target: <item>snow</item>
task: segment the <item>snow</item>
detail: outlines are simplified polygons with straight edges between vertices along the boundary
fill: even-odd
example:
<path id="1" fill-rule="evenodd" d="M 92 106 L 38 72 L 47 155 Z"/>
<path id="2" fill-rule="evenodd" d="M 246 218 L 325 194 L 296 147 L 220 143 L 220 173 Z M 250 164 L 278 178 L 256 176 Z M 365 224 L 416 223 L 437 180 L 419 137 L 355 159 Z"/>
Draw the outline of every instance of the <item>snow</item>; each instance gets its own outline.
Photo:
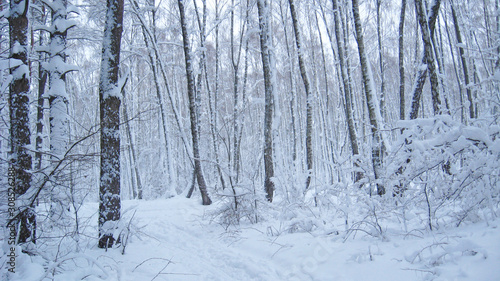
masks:
<path id="1" fill-rule="evenodd" d="M 178 197 L 153 201 L 124 201 L 124 215 L 127 226 L 134 211 L 132 224 L 137 226 L 136 231 L 131 231 L 124 256 L 119 249 L 110 249 L 106 252 L 92 244 L 78 253 L 60 254 L 57 260 L 42 266 L 38 256 L 33 258 L 23 254 L 18 255 L 18 273 L 10 276 L 12 280 L 40 280 L 42 276 L 50 277 L 52 272 L 56 272 L 54 280 L 79 280 L 84 277 L 88 280 L 121 280 L 125 281 L 160 280 L 385 280 L 500 280 L 500 219 L 432 232 L 419 231 L 406 235 L 391 235 L 384 238 L 369 236 L 361 232 L 348 235 L 334 228 L 342 228 L 342 219 L 325 227 L 325 222 L 306 212 L 293 219 L 269 219 L 256 224 L 242 224 L 237 227 L 225 228 L 211 216 L 221 207 L 216 204 L 205 208 L 198 200 Z M 82 218 L 87 218 L 93 226 L 88 229 L 94 232 L 97 221 L 97 203 L 87 203 L 82 208 Z M 45 272 L 43 267 L 65 269 Z"/>

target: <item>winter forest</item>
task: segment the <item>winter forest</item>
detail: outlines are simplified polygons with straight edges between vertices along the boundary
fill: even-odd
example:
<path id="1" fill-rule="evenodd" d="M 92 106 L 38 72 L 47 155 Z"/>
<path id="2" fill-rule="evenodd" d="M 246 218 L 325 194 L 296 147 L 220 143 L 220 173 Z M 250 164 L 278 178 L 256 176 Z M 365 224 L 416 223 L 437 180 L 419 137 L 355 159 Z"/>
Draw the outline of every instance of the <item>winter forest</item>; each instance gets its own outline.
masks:
<path id="1" fill-rule="evenodd" d="M 500 53 L 500 0 L 27 0 L 0 0 L 0 208 L 1 280 L 429 280 L 500 280 Z"/>

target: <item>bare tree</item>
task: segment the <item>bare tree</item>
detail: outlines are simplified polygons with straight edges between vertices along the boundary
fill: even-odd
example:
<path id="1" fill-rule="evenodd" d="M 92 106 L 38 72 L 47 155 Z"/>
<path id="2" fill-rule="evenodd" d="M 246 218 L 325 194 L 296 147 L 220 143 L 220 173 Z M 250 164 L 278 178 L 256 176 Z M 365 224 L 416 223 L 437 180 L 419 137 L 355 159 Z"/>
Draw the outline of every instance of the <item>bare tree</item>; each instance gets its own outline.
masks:
<path id="1" fill-rule="evenodd" d="M 358 47 L 359 56 L 360 60 L 363 84 L 365 93 L 371 128 L 372 138 L 371 151 L 372 149 L 372 162 L 374 171 L 375 179 L 379 179 L 382 172 L 382 159 L 384 152 L 384 146 L 381 133 L 379 129 L 379 121 L 377 117 L 377 102 L 372 83 L 371 73 L 366 54 L 359 11 L 359 5 L 358 0 L 352 0 L 352 7 L 355 26 L 356 39 Z M 377 184 L 377 193 L 381 195 L 385 194 L 385 189 L 382 184 Z"/>
<path id="2" fill-rule="evenodd" d="M 344 36 L 341 31 L 341 25 L 343 22 L 341 19 L 338 0 L 332 0 L 334 16 L 334 26 L 337 45 L 337 51 L 340 71 L 343 88 L 344 98 L 344 112 L 345 110 L 349 138 L 351 146 L 351 149 L 354 159 L 359 155 L 359 149 L 355 127 L 352 106 L 352 96 L 348 72 L 349 66 L 347 60 L 346 62 L 347 51 L 344 47 Z M 355 172 L 355 182 L 359 181 L 362 177 L 362 172 Z M 332 39 L 329 34 L 329 38 L 332 50 L 334 50 Z M 356 168 L 359 166 L 356 158 L 353 163 Z"/>
<path id="3" fill-rule="evenodd" d="M 31 134 L 29 118 L 29 108 L 30 104 L 29 93 L 28 41 L 28 20 L 27 15 L 29 7 L 29 0 L 14 0 L 10 2 L 10 14 L 8 18 L 9 25 L 10 51 L 9 55 L 10 69 L 9 71 L 12 78 L 9 88 L 10 130 L 10 165 L 9 174 L 14 180 L 13 184 L 15 196 L 20 197 L 26 194 L 31 185 L 32 175 L 30 171 L 32 168 L 32 157 L 28 150 L 31 140 Z M 18 204 L 24 204 L 18 208 L 22 211 L 13 215 L 8 224 L 9 227 L 14 227 L 18 235 L 17 243 L 36 242 L 36 219 L 34 207 L 31 203 L 25 205 L 22 200 L 18 200 Z"/>
<path id="4" fill-rule="evenodd" d="M 306 191 L 310 185 L 313 168 L 312 134 L 312 93 L 310 88 L 310 84 L 305 65 L 303 54 L 301 39 L 301 35 L 299 27 L 297 13 L 296 14 L 295 4 L 293 0 L 289 0 L 289 4 L 290 8 L 297 50 L 300 71 L 306 93 L 307 104 L 306 107 L 306 158 L 308 174 L 306 182 Z"/>
<path id="5" fill-rule="evenodd" d="M 187 29 L 187 25 L 185 13 L 184 0 L 178 0 L 181 27 L 183 39 L 183 45 L 185 58 L 185 62 L 187 81 L 187 87 L 189 102 L 189 107 L 191 124 L 191 128 L 194 163 L 194 171 L 202 197 L 202 205 L 210 205 L 212 202 L 208 194 L 206 183 L 202 171 L 199 144 L 200 137 L 199 128 L 199 116 L 197 113 L 197 108 L 195 94 L 196 96 L 195 82 L 192 64 L 191 52 L 189 42 L 189 35 Z"/>
<path id="6" fill-rule="evenodd" d="M 425 83 L 427 72 L 428 70 L 430 73 L 431 91 L 433 102 L 433 107 L 435 115 L 441 113 L 440 107 L 441 103 L 439 97 L 439 89 L 438 84 L 439 84 L 436 67 L 435 65 L 432 44 L 432 39 L 434 36 L 435 25 L 441 1 L 441 0 L 432 1 L 433 5 L 429 9 L 429 13 L 421 0 L 415 0 L 415 7 L 418 20 L 421 28 L 422 38 L 424 45 L 424 52 L 422 58 L 422 65 L 418 71 L 417 78 L 413 92 L 413 97 L 411 106 L 410 119 L 414 119 L 418 117 L 418 114 L 423 87 Z"/>
<path id="7" fill-rule="evenodd" d="M 467 61 L 464 50 L 461 32 L 456 12 L 455 5 L 454 1 L 451 1 L 451 9 L 457 44 L 459 51 L 460 62 L 461 62 L 464 78 L 466 93 L 469 103 L 469 116 L 471 119 L 475 118 L 474 106 L 470 84 L 470 79 Z"/>
<path id="8" fill-rule="evenodd" d="M 273 180 L 274 174 L 273 151 L 273 118 L 274 96 L 274 78 L 273 69 L 271 63 L 271 43 L 269 22 L 270 18 L 270 11 L 267 0 L 257 0 L 257 4 L 259 17 L 261 56 L 263 64 L 263 69 L 265 89 L 265 105 L 264 128 L 264 165 L 265 175 L 264 184 L 267 200 L 272 203 L 275 188 Z"/>
<path id="9" fill-rule="evenodd" d="M 113 233 L 121 214 L 120 183 L 120 105 L 121 101 L 120 96 L 121 88 L 118 84 L 118 77 L 120 58 L 120 50 L 123 27 L 122 25 L 124 4 L 124 0 L 107 0 L 107 8 L 103 42 L 100 79 L 99 84 L 100 123 L 101 131 L 100 146 L 101 144 L 100 185 L 99 224 L 99 240 L 98 247 L 103 248 L 107 248 L 112 247 L 118 237 L 114 237 Z"/>
<path id="10" fill-rule="evenodd" d="M 376 8 L 377 34 L 378 48 L 379 58 L 380 78 L 381 82 L 380 91 L 380 106 L 381 114 L 382 118 L 386 119 L 387 112 L 385 104 L 386 93 L 385 92 L 386 85 L 385 76 L 385 69 L 386 67 L 383 58 L 382 30 L 381 21 L 381 12 L 382 0 L 376 0 Z"/>
<path id="11" fill-rule="evenodd" d="M 398 40 L 399 48 L 398 47 L 399 69 L 400 81 L 399 86 L 400 108 L 400 120 L 405 120 L 405 79 L 404 56 L 404 28 L 405 22 L 406 4 L 406 0 L 401 0 L 401 8 L 399 28 L 399 36 Z"/>

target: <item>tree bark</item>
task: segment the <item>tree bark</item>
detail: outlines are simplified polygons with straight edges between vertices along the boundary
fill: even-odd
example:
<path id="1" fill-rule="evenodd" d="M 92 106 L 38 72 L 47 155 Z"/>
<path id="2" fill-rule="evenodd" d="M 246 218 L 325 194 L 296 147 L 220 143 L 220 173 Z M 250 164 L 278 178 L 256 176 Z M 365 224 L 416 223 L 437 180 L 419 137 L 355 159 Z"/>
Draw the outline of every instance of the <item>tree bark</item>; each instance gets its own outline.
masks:
<path id="1" fill-rule="evenodd" d="M 120 186 L 120 132 L 119 128 L 120 122 L 120 90 L 118 86 L 118 76 L 120 57 L 120 49 L 123 26 L 122 27 L 124 3 L 123 0 L 107 0 L 107 9 L 104 33 L 99 88 L 100 121 L 101 131 L 101 138 L 100 143 L 101 147 L 100 190 L 99 221 L 99 248 L 110 248 L 119 237 L 114 237 L 113 233 L 120 219 L 121 211 Z"/>
<path id="2" fill-rule="evenodd" d="M 45 96 L 45 90 L 48 78 L 47 72 L 41 64 L 46 61 L 46 54 L 43 52 L 39 52 L 38 57 L 39 62 L 38 65 L 38 85 L 37 108 L 36 135 L 35 142 L 35 146 L 36 150 L 35 155 L 35 169 L 40 170 L 42 166 L 43 157 L 42 153 L 43 145 L 43 137 L 44 115 L 44 109 L 46 97 Z M 41 13 L 40 18 L 36 19 L 41 23 L 45 23 L 46 15 L 45 11 L 45 7 L 43 5 Z M 43 31 L 39 30 L 39 39 L 38 46 L 42 47 L 45 43 L 43 39 Z"/>
<path id="3" fill-rule="evenodd" d="M 348 129 L 348 133 L 350 141 L 352 154 L 354 159 L 353 163 L 355 168 L 359 167 L 357 160 L 359 154 L 359 150 L 352 107 L 352 96 L 349 79 L 347 72 L 348 65 L 345 59 L 346 57 L 344 46 L 344 38 L 340 29 L 341 27 L 341 20 L 338 2 L 338 0 L 332 0 L 333 6 L 335 35 L 336 37 L 340 72 L 342 80 L 344 97 L 344 108 Z M 363 176 L 361 172 L 357 171 L 355 173 L 354 181 L 358 182 Z M 332 44 L 331 36 L 329 36 L 330 44 Z M 333 44 L 332 49 L 333 51 Z"/>
<path id="4" fill-rule="evenodd" d="M 380 179 L 382 172 L 382 159 L 384 151 L 384 147 L 381 134 L 379 127 L 377 115 L 376 100 L 372 84 L 369 66 L 364 45 L 364 38 L 363 40 L 361 21 L 359 11 L 359 5 L 358 0 L 352 0 L 352 7 L 356 34 L 356 38 L 360 60 L 363 84 L 365 92 L 371 128 L 372 138 L 372 162 L 374 171 L 375 179 Z M 377 183 L 377 193 L 381 195 L 385 194 L 385 189 L 382 185 Z"/>
<path id="5" fill-rule="evenodd" d="M 274 174 L 273 151 L 273 137 L 272 133 L 273 127 L 274 88 L 274 76 L 273 69 L 271 65 L 271 52 L 270 50 L 271 42 L 269 26 L 270 15 L 267 0 L 257 0 L 259 19 L 260 34 L 261 56 L 263 64 L 263 70 L 265 90 L 265 105 L 264 128 L 264 164 L 265 174 L 264 185 L 266 193 L 266 197 L 269 202 L 272 202 L 274 193 L 275 186 L 273 180 Z"/>
<path id="6" fill-rule="evenodd" d="M 435 0 L 430 10 L 428 18 L 422 0 L 415 0 L 415 5 L 417 17 L 422 31 L 422 38 L 424 45 L 424 51 L 422 59 L 422 64 L 418 71 L 417 78 L 414 89 L 410 115 L 410 119 L 414 119 L 418 117 L 418 113 L 420 106 L 421 96 L 426 77 L 428 71 L 430 72 L 431 90 L 434 114 L 440 114 L 441 112 L 440 106 L 441 104 L 439 97 L 439 90 L 438 83 L 439 85 L 434 59 L 432 44 L 432 39 L 434 35 L 435 25 L 441 0 Z"/>
<path id="7" fill-rule="evenodd" d="M 469 103 L 469 117 L 473 120 L 475 117 L 474 106 L 473 102 L 472 93 L 470 86 L 470 78 L 468 68 L 467 60 L 465 56 L 464 48 L 458 20 L 456 13 L 454 1 L 451 1 L 451 8 L 452 16 L 455 32 L 459 54 L 460 59 L 464 76 L 465 87 L 467 96 Z"/>
<path id="8" fill-rule="evenodd" d="M 25 194 L 31 186 L 32 175 L 30 171 L 32 168 L 32 157 L 27 148 L 31 143 L 31 135 L 29 117 L 29 108 L 30 104 L 29 95 L 28 39 L 28 20 L 27 15 L 29 7 L 29 0 L 12 0 L 10 3 L 10 16 L 8 16 L 10 45 L 9 62 L 16 61 L 16 66 L 11 66 L 9 72 L 13 78 L 9 86 L 10 136 L 10 158 L 9 177 L 14 179 L 13 185 L 9 183 L 10 187 L 14 187 L 15 198 L 19 197 Z M 34 205 L 26 205 L 18 199 L 16 207 L 20 210 L 11 215 L 8 226 L 13 227 L 18 235 L 18 239 L 16 243 L 36 242 L 36 219 Z"/>
<path id="9" fill-rule="evenodd" d="M 400 120 L 405 120 L 405 79 L 404 56 L 404 31 L 406 4 L 406 0 L 402 0 L 400 17 L 399 30 L 399 38 L 398 42 L 399 46 L 399 69 L 400 81 L 399 86 L 400 108 Z"/>
<path id="10" fill-rule="evenodd" d="M 52 26 L 50 34 L 50 43 L 49 54 L 50 58 L 48 63 L 49 73 L 49 88 L 48 93 L 50 110 L 49 115 L 51 166 L 55 166 L 59 161 L 63 161 L 69 145 L 69 126 L 68 105 L 69 99 L 66 90 L 66 73 L 71 71 L 71 67 L 66 64 L 66 43 L 67 31 L 74 26 L 67 21 L 67 0 L 54 0 L 50 6 L 52 16 Z M 52 185 L 50 199 L 51 199 L 50 214 L 53 221 L 57 222 L 69 217 L 68 211 L 70 202 L 65 189 L 67 179 L 64 171 L 58 171 L 51 182 Z"/>
<path id="11" fill-rule="evenodd" d="M 289 0 L 289 2 L 292 20 L 297 50 L 300 71 L 306 93 L 306 150 L 307 176 L 305 189 L 307 190 L 310 185 L 313 169 L 313 162 L 312 139 L 312 92 L 311 92 L 309 79 L 305 65 L 303 54 L 302 45 L 301 41 L 302 41 L 298 23 L 298 19 L 295 7 L 295 4 L 293 0 Z"/>
<path id="12" fill-rule="evenodd" d="M 206 183 L 203 176 L 200 156 L 199 143 L 200 138 L 199 129 L 199 117 L 197 113 L 196 96 L 195 98 L 196 93 L 194 77 L 192 65 L 191 52 L 189 42 L 189 35 L 187 31 L 187 24 L 185 16 L 184 0 L 178 0 L 178 4 L 180 15 L 180 19 L 183 41 L 187 81 L 187 89 L 188 93 L 191 127 L 192 140 L 193 150 L 194 170 L 202 198 L 202 205 L 210 205 L 212 202 L 208 194 Z"/>
<path id="13" fill-rule="evenodd" d="M 376 0 L 377 27 L 378 50 L 379 54 L 379 58 L 380 78 L 381 82 L 380 89 L 381 89 L 380 96 L 380 109 L 381 117 L 385 120 L 387 113 L 385 102 L 385 67 L 383 59 L 383 51 L 382 38 L 381 15 L 381 0 Z"/>
<path id="14" fill-rule="evenodd" d="M 195 6 L 200 32 L 200 46 L 201 52 L 199 77 L 198 81 L 199 85 L 198 89 L 198 95 L 200 94 L 203 71 L 206 84 L 206 88 L 208 95 L 210 118 L 210 129 L 212 137 L 212 145 L 214 150 L 215 162 L 216 167 L 223 190 L 226 188 L 225 182 L 220 163 L 219 147 L 217 142 L 218 120 L 218 95 L 219 87 L 218 83 L 219 77 L 219 66 L 218 66 L 220 58 L 218 42 L 219 30 L 219 24 L 217 24 L 216 29 L 216 80 L 215 93 L 212 93 L 208 79 L 207 59 L 205 50 L 206 38 L 206 32 L 207 10 L 206 0 L 202 0 L 203 6 L 203 15 L 201 21 L 199 15 L 196 0 L 193 1 Z M 218 2 L 216 2 L 216 22 L 219 22 L 218 7 Z M 233 195 L 237 194 L 236 193 L 230 176 L 230 178 Z M 235 206 L 237 206 L 237 199 L 235 195 L 234 199 L 235 201 Z M 230 166 L 230 161 L 228 161 L 228 166 Z"/>

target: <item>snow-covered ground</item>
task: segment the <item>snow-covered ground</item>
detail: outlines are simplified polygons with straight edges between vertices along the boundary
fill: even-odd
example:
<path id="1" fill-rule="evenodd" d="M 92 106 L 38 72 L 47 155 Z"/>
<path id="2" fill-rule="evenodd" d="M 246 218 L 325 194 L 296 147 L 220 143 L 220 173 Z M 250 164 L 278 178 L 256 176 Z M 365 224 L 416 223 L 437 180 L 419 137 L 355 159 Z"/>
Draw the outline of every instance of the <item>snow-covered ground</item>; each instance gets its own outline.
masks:
<path id="1" fill-rule="evenodd" d="M 430 232 L 416 232 L 400 237 L 395 235 L 383 238 L 370 236 L 360 231 L 353 233 L 346 238 L 345 231 L 322 228 L 310 231 L 289 231 L 290 222 L 269 220 L 254 224 L 243 224 L 238 227 L 226 228 L 213 220 L 213 214 L 220 206 L 203 206 L 195 199 L 187 199 L 180 196 L 174 198 L 152 201 L 123 201 L 124 216 L 130 218 L 135 211 L 132 225 L 134 230 L 122 256 L 121 249 L 102 250 L 93 245 L 80 245 L 80 252 L 60 255 L 55 263 L 41 265 L 40 258 L 33 258 L 23 254 L 18 259 L 18 271 L 10 280 L 39 280 L 44 273 L 43 266 L 54 268 L 48 276 L 55 274 L 54 280 L 68 281 L 75 280 L 121 280 L 125 281 L 176 280 L 402 280 L 500 280 L 500 220 L 472 224 L 445 230 Z M 96 223 L 97 203 L 83 205 L 82 214 L 87 214 L 89 224 Z M 81 241 L 93 241 L 97 239 L 81 237 Z"/>

